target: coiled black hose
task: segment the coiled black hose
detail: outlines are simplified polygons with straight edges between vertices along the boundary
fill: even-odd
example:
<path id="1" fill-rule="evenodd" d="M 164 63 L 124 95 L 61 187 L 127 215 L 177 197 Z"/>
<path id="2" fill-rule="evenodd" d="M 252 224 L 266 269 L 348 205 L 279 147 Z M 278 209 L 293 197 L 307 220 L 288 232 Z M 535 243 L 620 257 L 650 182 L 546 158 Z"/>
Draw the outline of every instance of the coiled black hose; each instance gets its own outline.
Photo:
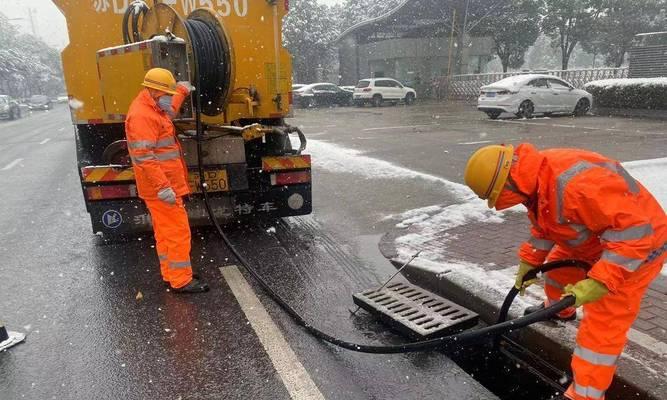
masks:
<path id="1" fill-rule="evenodd" d="M 213 212 L 204 179 L 199 180 L 206 210 L 210 220 L 224 242 L 240 263 L 256 280 L 267 294 L 298 324 L 315 337 L 326 342 L 351 351 L 376 354 L 390 354 L 416 352 L 434 350 L 446 350 L 501 335 L 550 318 L 575 303 L 574 297 L 569 296 L 540 311 L 509 321 L 502 321 L 494 325 L 434 339 L 395 345 L 371 345 L 354 343 L 337 338 L 311 325 L 266 282 L 238 250 L 224 232 Z M 217 67 L 208 65 L 215 60 L 207 57 L 215 55 L 217 44 L 201 41 L 208 37 L 210 41 L 215 32 L 205 21 L 189 19 L 186 25 L 192 44 L 195 67 L 195 85 L 197 89 L 195 96 L 196 109 L 195 116 L 197 139 L 198 172 L 200 177 L 204 176 L 202 155 L 203 127 L 201 115 L 213 95 L 209 90 L 220 89 L 232 82 L 219 82 L 220 76 L 209 75 Z M 539 272 L 573 265 L 570 263 L 557 262 L 544 264 L 539 270 L 530 271 L 524 279 L 531 279 Z M 519 292 L 513 286 L 506 298 L 500 313 L 506 318 L 509 307 Z M 204 83 L 206 78 L 215 81 L 214 85 L 209 82 Z"/>
<path id="2" fill-rule="evenodd" d="M 210 116 L 218 115 L 223 111 L 225 96 L 228 92 L 231 84 L 231 55 L 228 47 L 216 28 L 206 21 L 195 17 L 184 21 L 189 36 L 195 59 L 195 69 L 194 73 L 198 80 L 197 88 L 201 101 L 198 109 L 204 114 Z"/>
<path id="3" fill-rule="evenodd" d="M 139 31 L 138 22 L 140 17 L 145 15 L 149 10 L 147 5 L 141 1 L 131 2 L 124 13 L 122 24 L 122 31 L 124 44 L 128 44 L 141 41 L 143 40 Z M 128 24 L 130 21 L 130 16 L 132 16 L 131 25 L 131 30 Z"/>

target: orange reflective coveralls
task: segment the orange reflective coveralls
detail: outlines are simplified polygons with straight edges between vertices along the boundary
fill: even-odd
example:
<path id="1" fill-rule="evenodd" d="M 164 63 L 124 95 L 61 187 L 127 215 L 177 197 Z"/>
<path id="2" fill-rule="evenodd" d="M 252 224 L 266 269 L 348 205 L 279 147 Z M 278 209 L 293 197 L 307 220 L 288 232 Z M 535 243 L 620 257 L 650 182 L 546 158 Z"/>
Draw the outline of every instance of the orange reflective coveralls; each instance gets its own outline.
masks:
<path id="1" fill-rule="evenodd" d="M 174 288 L 179 288 L 188 284 L 192 279 L 192 270 L 190 258 L 191 236 L 187 213 L 184 206 L 182 196 L 189 194 L 187 170 L 180 145 L 175 134 L 175 128 L 169 116 L 159 108 L 147 89 L 143 89 L 132 103 L 127 115 L 125 126 L 128 148 L 132 162 L 139 196 L 144 200 L 151 215 L 162 278 Z M 176 195 L 176 204 L 169 204 L 159 199 L 157 194 L 161 190 L 169 187 L 173 189 Z M 187 89 L 177 87 L 179 93 L 173 96 L 172 103 L 175 113 L 179 110 L 187 94 Z"/>
<path id="2" fill-rule="evenodd" d="M 580 259 L 593 264 L 587 276 L 605 284 L 610 292 L 599 300 L 583 306 L 584 314 L 577 336 L 577 345 L 571 363 L 574 379 L 565 396 L 577 400 L 602 399 L 614 376 L 616 362 L 627 341 L 627 333 L 637 316 L 644 293 L 651 282 L 660 271 L 667 255 L 667 217 L 660 205 L 644 187 L 638 182 L 617 162 L 596 153 L 573 149 L 557 149 L 538 151 L 529 143 L 517 146 L 513 165 L 504 191 L 506 197 L 519 193 L 529 198 L 527 205 L 529 217 L 532 223 L 531 238 L 521 246 L 518 257 L 534 265 L 540 265 L 547 259 Z M 545 278 L 546 303 L 560 300 L 565 286 L 586 278 L 585 272 L 573 268 L 551 271 Z"/>

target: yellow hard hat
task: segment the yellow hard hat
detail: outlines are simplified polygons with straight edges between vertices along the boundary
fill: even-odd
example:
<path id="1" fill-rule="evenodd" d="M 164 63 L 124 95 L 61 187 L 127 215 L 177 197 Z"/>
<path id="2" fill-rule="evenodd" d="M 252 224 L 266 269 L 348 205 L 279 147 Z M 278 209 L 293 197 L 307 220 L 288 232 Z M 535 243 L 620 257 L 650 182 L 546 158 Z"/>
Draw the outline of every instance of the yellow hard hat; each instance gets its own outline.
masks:
<path id="1" fill-rule="evenodd" d="M 176 81 L 173 75 L 169 70 L 162 68 L 151 68 L 146 74 L 142 86 L 162 91 L 166 93 L 174 95 L 177 94 L 176 87 Z"/>
<path id="2" fill-rule="evenodd" d="M 488 200 L 488 207 L 493 208 L 505 184 L 511 168 L 514 149 L 512 145 L 490 145 L 477 150 L 469 159 L 467 163 L 464 175 L 464 181 L 480 198 Z"/>

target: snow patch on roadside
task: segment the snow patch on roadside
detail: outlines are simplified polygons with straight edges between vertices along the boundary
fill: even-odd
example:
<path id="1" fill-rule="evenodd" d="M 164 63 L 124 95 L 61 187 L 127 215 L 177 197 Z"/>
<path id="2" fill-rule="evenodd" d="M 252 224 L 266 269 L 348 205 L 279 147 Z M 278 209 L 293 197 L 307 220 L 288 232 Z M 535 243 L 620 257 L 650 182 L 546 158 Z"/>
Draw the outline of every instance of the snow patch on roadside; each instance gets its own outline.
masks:
<path id="1" fill-rule="evenodd" d="M 663 158 L 626 162 L 622 164 L 628 172 L 651 192 L 665 210 L 667 210 L 667 157 Z"/>
<path id="2" fill-rule="evenodd" d="M 433 175 L 413 170 L 379 159 L 367 156 L 361 151 L 340 146 L 328 142 L 317 140 L 309 140 L 307 149 L 313 158 L 314 169 L 322 169 L 338 173 L 347 173 L 357 175 L 369 180 L 382 179 L 420 179 L 440 185 L 448 192 L 454 194 L 459 200 L 464 201 L 472 199 L 474 195 L 467 186 Z"/>

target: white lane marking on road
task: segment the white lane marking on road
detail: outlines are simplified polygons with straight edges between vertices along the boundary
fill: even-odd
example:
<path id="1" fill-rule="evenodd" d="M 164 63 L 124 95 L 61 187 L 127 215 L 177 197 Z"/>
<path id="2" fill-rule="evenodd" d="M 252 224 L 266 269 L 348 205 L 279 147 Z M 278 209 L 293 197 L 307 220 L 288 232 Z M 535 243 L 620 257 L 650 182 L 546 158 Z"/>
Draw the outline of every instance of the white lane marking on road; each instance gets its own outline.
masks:
<path id="1" fill-rule="evenodd" d="M 226 267 L 221 267 L 220 270 L 225 280 L 232 291 L 245 315 L 258 337 L 292 399 L 299 400 L 324 400 L 325 398 L 319 390 L 285 339 L 281 332 L 257 297 L 248 283 L 234 264 Z"/>
<path id="2" fill-rule="evenodd" d="M 42 145 L 45 144 L 51 140 L 50 138 L 47 138 L 43 140 L 38 144 Z"/>
<path id="3" fill-rule="evenodd" d="M 333 128 L 338 126 L 336 125 L 318 125 L 316 126 L 300 126 L 301 129 L 316 128 Z"/>
<path id="4" fill-rule="evenodd" d="M 61 132 L 65 130 L 65 128 L 63 127 L 59 129 L 58 128 L 58 132 Z"/>
<path id="5" fill-rule="evenodd" d="M 436 126 L 440 124 L 422 124 L 420 125 L 400 126 L 377 127 L 371 128 L 366 128 L 362 130 L 364 131 L 387 130 L 400 129 L 405 129 L 421 127 L 422 127 Z"/>
<path id="6" fill-rule="evenodd" d="M 11 162 L 1 169 L 0 170 L 0 171 L 4 171 L 12 169 L 14 167 L 23 161 L 23 158 L 19 158 Z"/>
<path id="7" fill-rule="evenodd" d="M 457 143 L 460 145 L 470 145 L 479 144 L 490 143 L 493 141 L 486 140 L 485 141 L 481 141 L 465 142 Z"/>

